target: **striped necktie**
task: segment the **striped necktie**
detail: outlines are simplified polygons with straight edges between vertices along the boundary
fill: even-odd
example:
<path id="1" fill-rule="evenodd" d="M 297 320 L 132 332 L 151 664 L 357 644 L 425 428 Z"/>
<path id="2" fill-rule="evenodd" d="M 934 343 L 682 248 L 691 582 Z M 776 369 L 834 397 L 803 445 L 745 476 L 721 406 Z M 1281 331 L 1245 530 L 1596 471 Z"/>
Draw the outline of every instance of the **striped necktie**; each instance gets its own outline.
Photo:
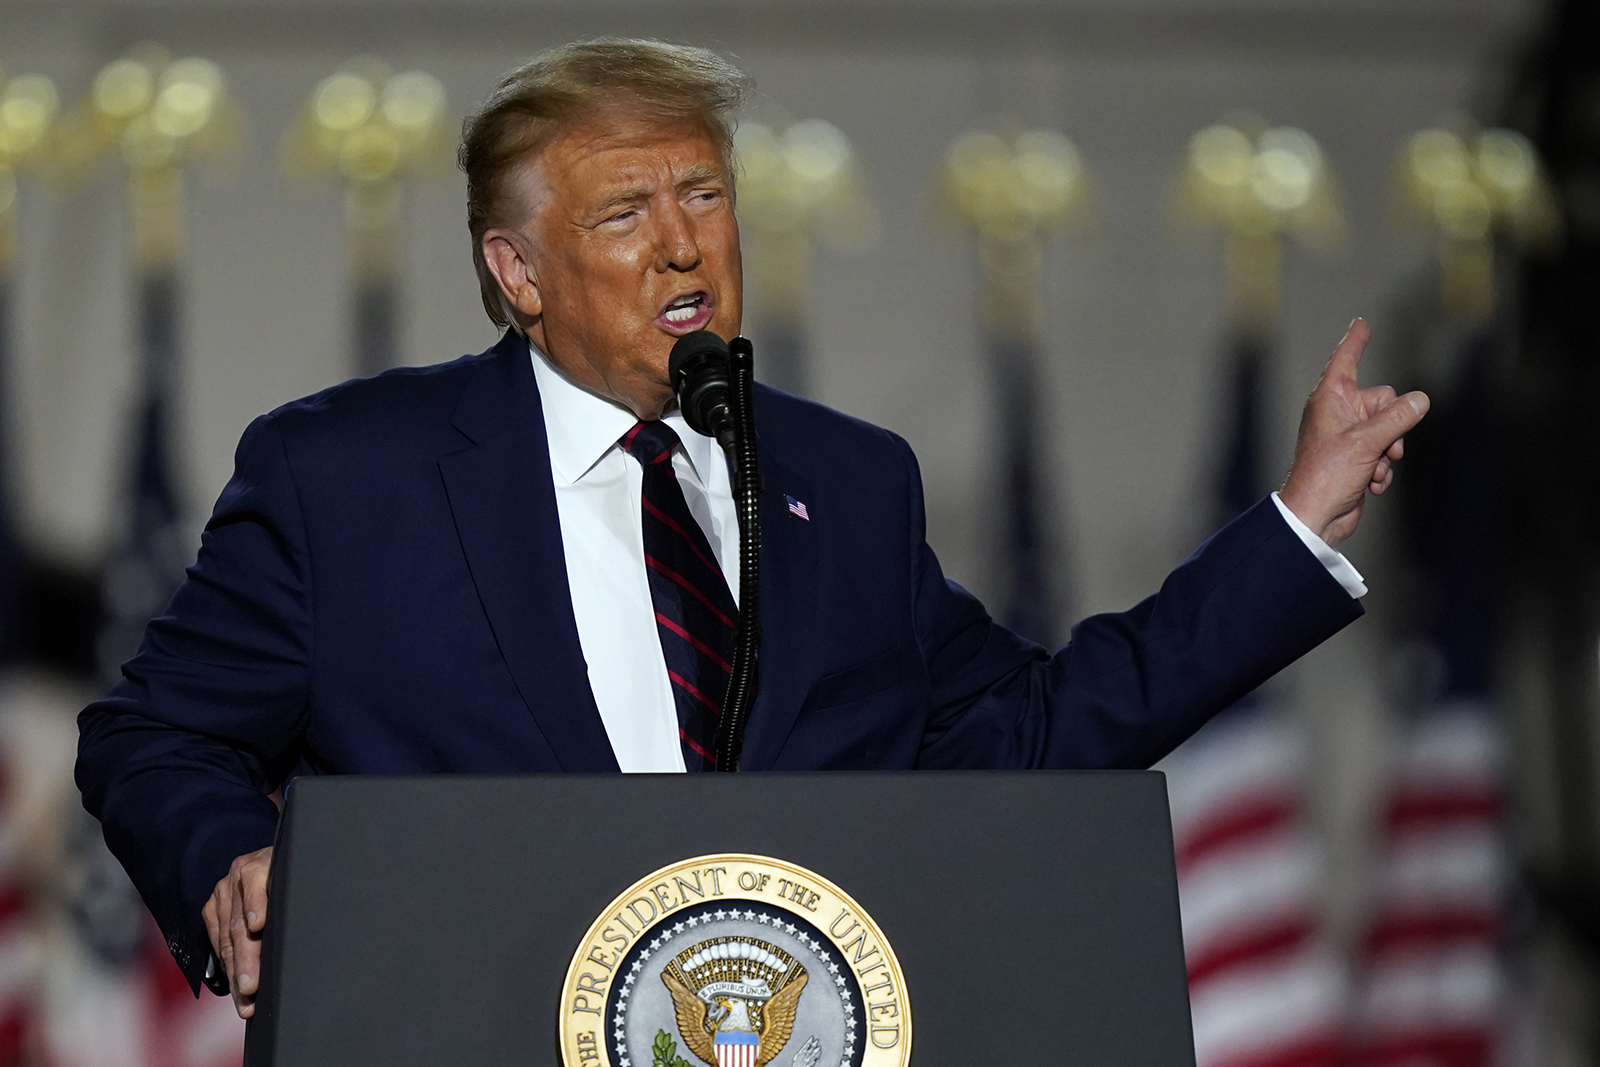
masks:
<path id="1" fill-rule="evenodd" d="M 638 423 L 619 443 L 643 468 L 642 502 L 643 546 L 655 618 L 674 697 L 685 764 L 689 771 L 714 769 L 713 742 L 730 677 L 737 609 L 726 580 L 703 531 L 690 512 L 672 466 L 671 456 L 680 443 L 675 431 L 660 421 Z"/>

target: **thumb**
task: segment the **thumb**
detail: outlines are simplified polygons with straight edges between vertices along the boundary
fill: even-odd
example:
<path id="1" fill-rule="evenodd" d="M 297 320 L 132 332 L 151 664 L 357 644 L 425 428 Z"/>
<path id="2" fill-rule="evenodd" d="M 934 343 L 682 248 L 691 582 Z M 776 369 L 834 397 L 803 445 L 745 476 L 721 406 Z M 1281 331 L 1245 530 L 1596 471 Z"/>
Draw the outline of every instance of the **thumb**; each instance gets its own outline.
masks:
<path id="1" fill-rule="evenodd" d="M 1363 428 L 1363 433 L 1380 453 L 1385 451 L 1396 441 L 1416 426 L 1429 410 L 1430 401 L 1427 395 L 1420 391 L 1414 391 L 1392 401 L 1367 420 Z"/>

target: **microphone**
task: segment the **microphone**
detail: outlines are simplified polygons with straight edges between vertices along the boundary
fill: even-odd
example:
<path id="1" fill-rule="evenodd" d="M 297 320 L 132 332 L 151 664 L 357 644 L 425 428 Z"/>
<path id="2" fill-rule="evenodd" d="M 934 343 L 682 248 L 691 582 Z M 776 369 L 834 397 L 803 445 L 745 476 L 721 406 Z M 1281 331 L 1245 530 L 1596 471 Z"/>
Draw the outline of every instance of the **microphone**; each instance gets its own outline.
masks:
<path id="1" fill-rule="evenodd" d="M 714 768 L 720 772 L 738 771 L 746 724 L 755 702 L 761 634 L 760 583 L 761 530 L 760 519 L 761 482 L 754 417 L 753 349 L 748 339 L 736 337 L 731 345 L 712 332 L 700 329 L 677 340 L 669 357 L 669 379 L 688 426 L 700 434 L 715 436 L 734 463 L 733 492 L 740 531 L 739 612 L 734 635 L 735 647 L 728 685 L 714 741 Z"/>
<path id="2" fill-rule="evenodd" d="M 684 336 L 675 343 L 669 358 L 669 379 L 686 422 L 696 432 L 717 438 L 723 449 L 731 453 L 735 449 L 736 423 L 733 408 L 733 393 L 729 345 L 710 330 L 699 330 Z"/>

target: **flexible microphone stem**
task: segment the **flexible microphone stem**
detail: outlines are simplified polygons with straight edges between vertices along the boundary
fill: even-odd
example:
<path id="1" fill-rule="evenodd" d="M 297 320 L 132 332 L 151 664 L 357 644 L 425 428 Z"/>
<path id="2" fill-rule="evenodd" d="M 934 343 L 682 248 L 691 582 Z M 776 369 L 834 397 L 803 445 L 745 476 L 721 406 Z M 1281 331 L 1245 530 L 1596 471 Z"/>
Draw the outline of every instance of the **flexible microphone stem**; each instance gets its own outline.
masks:
<path id="1" fill-rule="evenodd" d="M 761 535 L 759 510 L 761 477 L 759 469 L 754 413 L 753 348 L 748 340 L 739 336 L 730 343 L 735 482 L 734 492 L 741 535 L 740 550 L 740 608 L 735 635 L 735 651 L 728 691 L 715 741 L 716 770 L 729 772 L 738 771 L 746 724 L 756 696 L 760 634 L 760 557 Z"/>
<path id="2" fill-rule="evenodd" d="M 759 574 L 761 539 L 759 508 L 761 481 L 757 451 L 754 405 L 753 350 L 749 341 L 739 336 L 729 344 L 710 331 L 702 330 L 683 336 L 674 346 L 669 361 L 669 378 L 687 424 L 695 431 L 716 438 L 734 462 L 733 490 L 740 531 L 740 597 L 731 674 L 712 748 L 716 771 L 738 771 L 746 725 L 756 697 L 759 647 L 761 639 Z"/>

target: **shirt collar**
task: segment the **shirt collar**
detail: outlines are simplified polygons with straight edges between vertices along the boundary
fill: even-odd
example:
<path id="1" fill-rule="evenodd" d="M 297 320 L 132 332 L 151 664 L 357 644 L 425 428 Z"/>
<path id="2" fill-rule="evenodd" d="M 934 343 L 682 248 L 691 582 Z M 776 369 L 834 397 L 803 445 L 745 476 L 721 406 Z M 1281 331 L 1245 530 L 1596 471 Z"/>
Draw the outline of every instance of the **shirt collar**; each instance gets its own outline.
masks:
<path id="1" fill-rule="evenodd" d="M 571 484 L 580 481 L 639 420 L 630 410 L 573 382 L 529 340 L 529 348 L 536 381 L 540 393 L 553 472 L 559 484 Z M 706 480 L 714 454 L 715 440 L 691 430 L 676 408 L 662 420 L 678 434 L 685 455 L 703 484 Z"/>

